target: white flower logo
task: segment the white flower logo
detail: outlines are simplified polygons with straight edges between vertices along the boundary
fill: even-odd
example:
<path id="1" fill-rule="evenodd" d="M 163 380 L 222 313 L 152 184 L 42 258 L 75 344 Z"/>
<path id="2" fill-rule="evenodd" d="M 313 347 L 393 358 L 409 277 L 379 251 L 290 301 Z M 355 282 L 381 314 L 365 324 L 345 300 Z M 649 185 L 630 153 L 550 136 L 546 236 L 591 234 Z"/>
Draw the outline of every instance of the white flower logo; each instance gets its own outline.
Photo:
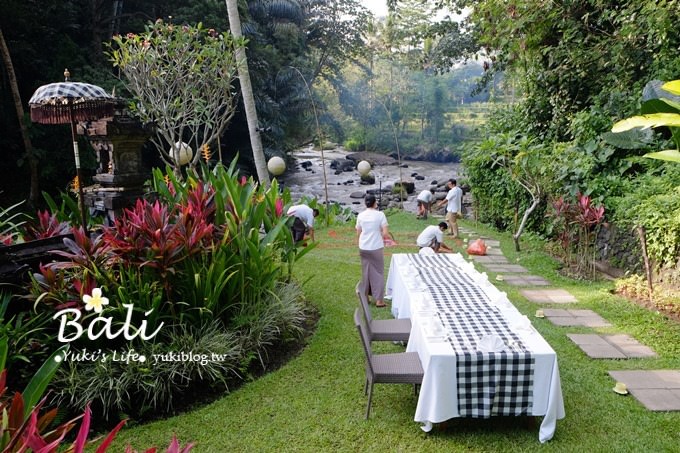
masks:
<path id="1" fill-rule="evenodd" d="M 94 288 L 92 291 L 92 295 L 84 295 L 82 299 L 85 304 L 86 304 L 85 308 L 87 311 L 91 311 L 94 309 L 95 313 L 101 313 L 104 305 L 108 305 L 109 301 L 107 297 L 102 297 L 102 292 L 100 288 Z"/>

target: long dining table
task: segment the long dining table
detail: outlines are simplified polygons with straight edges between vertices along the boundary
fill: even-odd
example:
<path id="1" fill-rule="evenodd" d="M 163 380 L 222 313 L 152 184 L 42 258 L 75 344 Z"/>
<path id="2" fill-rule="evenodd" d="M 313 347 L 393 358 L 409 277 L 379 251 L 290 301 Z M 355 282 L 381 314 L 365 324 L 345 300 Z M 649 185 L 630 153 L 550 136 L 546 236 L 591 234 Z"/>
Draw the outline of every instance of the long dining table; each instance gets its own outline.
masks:
<path id="1" fill-rule="evenodd" d="M 544 416 L 539 431 L 539 442 L 545 442 L 553 438 L 558 420 L 565 416 L 557 357 L 554 350 L 509 300 L 504 292 L 499 291 L 488 279 L 485 273 L 478 272 L 473 265 L 459 254 L 392 254 L 385 294 L 392 299 L 392 314 L 397 318 L 411 318 L 412 328 L 406 351 L 418 353 L 425 372 L 420 390 L 414 419 L 426 432 L 432 429 L 432 424 L 459 417 L 488 418 L 494 416 Z"/>

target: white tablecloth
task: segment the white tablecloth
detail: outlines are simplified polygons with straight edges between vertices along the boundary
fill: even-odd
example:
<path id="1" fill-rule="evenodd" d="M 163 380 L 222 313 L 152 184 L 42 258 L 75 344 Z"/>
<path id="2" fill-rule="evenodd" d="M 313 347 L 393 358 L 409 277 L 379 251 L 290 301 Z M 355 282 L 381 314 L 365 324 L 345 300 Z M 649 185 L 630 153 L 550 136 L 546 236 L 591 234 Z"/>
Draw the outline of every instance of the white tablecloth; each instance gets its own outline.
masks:
<path id="1" fill-rule="evenodd" d="M 423 429 L 429 430 L 432 424 L 459 417 L 456 354 L 448 341 L 437 318 L 434 305 L 423 282 L 418 280 L 418 273 L 406 254 L 393 254 L 391 261 L 387 284 L 387 295 L 392 297 L 392 313 L 397 318 L 411 318 L 412 328 L 407 350 L 418 352 L 425 373 L 414 419 L 424 424 Z M 488 281 L 485 274 L 476 271 L 472 263 L 465 261 L 460 254 L 439 254 L 451 261 L 451 266 L 471 277 L 485 293 L 493 305 L 499 308 L 508 325 L 514 326 L 513 333 L 517 334 L 535 359 L 533 383 L 533 400 L 531 416 L 544 416 L 539 433 L 539 441 L 544 442 L 550 440 L 554 434 L 557 420 L 565 416 L 563 400 L 556 353 L 534 328 L 528 324 L 527 320 L 510 302 L 507 297 Z"/>

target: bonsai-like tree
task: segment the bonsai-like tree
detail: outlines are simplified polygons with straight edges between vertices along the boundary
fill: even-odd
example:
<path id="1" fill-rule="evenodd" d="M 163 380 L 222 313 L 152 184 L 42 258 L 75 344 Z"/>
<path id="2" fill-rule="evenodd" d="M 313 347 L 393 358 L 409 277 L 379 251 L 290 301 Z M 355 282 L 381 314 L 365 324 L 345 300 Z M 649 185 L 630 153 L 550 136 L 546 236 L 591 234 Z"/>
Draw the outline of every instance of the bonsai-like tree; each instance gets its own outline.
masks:
<path id="1" fill-rule="evenodd" d="M 144 33 L 114 37 L 109 53 L 113 66 L 120 69 L 121 79 L 134 98 L 130 108 L 144 123 L 153 125 L 155 133 L 152 139 L 164 162 L 178 169 L 180 165 L 180 148 L 183 142 L 189 144 L 195 151 L 189 164 L 195 165 L 201 156 L 200 150 L 222 134 L 235 112 L 237 95 L 233 86 L 237 73 L 236 49 L 243 48 L 243 39 L 235 39 L 230 33 L 219 33 L 212 29 L 205 29 L 200 23 L 195 26 L 169 24 L 159 20 L 152 24 L 148 25 Z"/>

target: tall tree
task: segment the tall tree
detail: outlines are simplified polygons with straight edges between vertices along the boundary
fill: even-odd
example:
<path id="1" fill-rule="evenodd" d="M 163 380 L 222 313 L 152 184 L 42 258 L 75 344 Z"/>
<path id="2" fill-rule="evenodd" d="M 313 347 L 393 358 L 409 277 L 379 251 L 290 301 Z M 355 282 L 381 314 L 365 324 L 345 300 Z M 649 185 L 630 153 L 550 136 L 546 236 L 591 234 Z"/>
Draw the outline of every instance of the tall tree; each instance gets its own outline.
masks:
<path id="1" fill-rule="evenodd" d="M 236 52 L 237 66 L 246 115 L 253 154 L 253 158 L 259 180 L 261 184 L 270 185 L 270 180 L 260 135 L 257 114 L 245 49 L 243 46 L 238 46 Z M 242 35 L 241 22 L 238 7 L 237 0 L 225 0 L 228 12 L 229 23 L 231 32 L 235 39 L 242 39 Z"/>
<path id="2" fill-rule="evenodd" d="M 187 142 L 196 150 L 192 163 L 196 164 L 200 157 L 199 150 L 204 146 L 210 144 L 221 135 L 234 114 L 236 99 L 232 85 L 236 78 L 236 52 L 243 47 L 243 41 L 225 33 L 219 34 L 213 29 L 205 30 L 200 23 L 197 27 L 172 25 L 158 20 L 141 35 L 130 34 L 114 38 L 116 46 L 110 53 L 112 61 L 123 72 L 125 85 L 135 96 L 134 111 L 144 123 L 151 123 L 155 126 L 156 137 L 152 139 L 163 160 L 176 168 L 180 166 L 180 157 L 181 142 Z"/>
<path id="3" fill-rule="evenodd" d="M 17 118 L 20 126 L 21 134 L 24 146 L 26 159 L 28 163 L 30 171 L 30 184 L 29 201 L 33 204 L 37 201 L 39 192 L 38 163 L 33 151 L 33 147 L 28 132 L 27 125 L 15 72 L 10 52 L 4 37 L 1 26 L 0 28 L 0 52 L 8 77 L 10 88 L 14 102 Z"/>

